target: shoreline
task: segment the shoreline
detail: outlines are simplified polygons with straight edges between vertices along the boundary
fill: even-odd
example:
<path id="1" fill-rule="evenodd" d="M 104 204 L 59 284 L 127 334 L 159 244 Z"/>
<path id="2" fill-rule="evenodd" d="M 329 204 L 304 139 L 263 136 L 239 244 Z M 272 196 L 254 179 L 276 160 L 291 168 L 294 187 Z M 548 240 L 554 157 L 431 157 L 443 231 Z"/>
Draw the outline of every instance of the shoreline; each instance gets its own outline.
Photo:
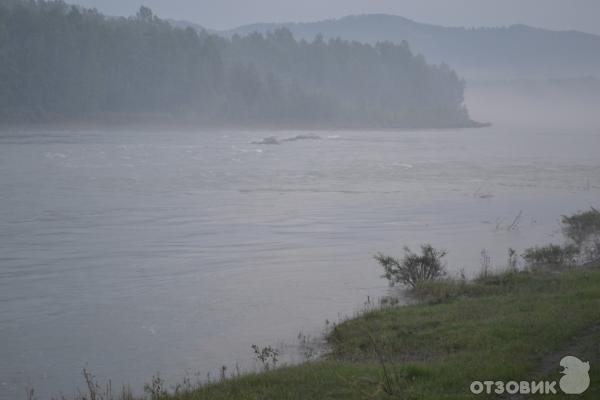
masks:
<path id="1" fill-rule="evenodd" d="M 70 129 L 93 130 L 112 130 L 127 129 L 157 131 L 162 130 L 199 131 L 222 131 L 233 130 L 256 131 L 308 131 L 312 130 L 331 131 L 373 131 L 392 132 L 464 129 L 477 129 L 491 127 L 493 123 L 472 121 L 462 124 L 403 125 L 371 124 L 316 123 L 266 123 L 256 122 L 222 123 L 202 121 L 173 117 L 141 117 L 124 115 L 106 119 L 101 118 L 61 119 L 33 121 L 20 120 L 14 121 L 0 121 L 0 132 L 11 130 L 65 130 Z"/>
<path id="2" fill-rule="evenodd" d="M 146 397 L 135 396 L 128 387 L 116 396 L 96 381 L 90 371 L 84 370 L 84 378 L 90 398 L 117 400 L 286 399 L 386 399 L 390 398 L 451 399 L 471 398 L 470 381 L 498 380 L 534 381 L 559 379 L 559 360 L 566 355 L 577 356 L 593 365 L 600 363 L 600 350 L 595 346 L 600 338 L 600 316 L 595 312 L 600 303 L 600 263 L 564 270 L 560 272 L 512 270 L 481 276 L 471 281 L 456 279 L 431 282 L 412 292 L 418 302 L 403 304 L 381 304 L 331 326 L 324 338 L 328 351 L 321 355 L 311 352 L 302 363 L 277 365 L 278 351 L 270 346 L 254 349 L 261 372 L 242 372 L 222 367 L 220 377 L 192 383 L 189 379 L 170 387 L 156 375 L 144 389 Z M 591 385 L 583 399 L 597 398 L 600 391 L 600 368 L 590 370 Z"/>

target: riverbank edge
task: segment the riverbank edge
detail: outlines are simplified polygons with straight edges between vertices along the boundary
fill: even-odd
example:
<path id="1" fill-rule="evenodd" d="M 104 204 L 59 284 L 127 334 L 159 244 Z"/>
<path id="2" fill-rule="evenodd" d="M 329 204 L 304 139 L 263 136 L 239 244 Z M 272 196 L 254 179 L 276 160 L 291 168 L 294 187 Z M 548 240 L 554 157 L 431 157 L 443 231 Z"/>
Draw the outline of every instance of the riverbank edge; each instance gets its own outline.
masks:
<path id="1" fill-rule="evenodd" d="M 561 358 L 570 354 L 590 363 L 591 387 L 577 399 L 596 399 L 600 394 L 600 266 L 595 263 L 584 267 L 565 267 L 558 271 L 507 270 L 503 272 L 486 274 L 471 281 L 463 279 L 445 279 L 420 285 L 412 293 L 417 302 L 399 306 L 385 301 L 337 324 L 331 325 L 325 337 L 328 347 L 327 354 L 314 358 L 310 356 L 301 364 L 275 367 L 271 354 L 263 352 L 264 358 L 257 357 L 264 367 L 263 372 L 241 373 L 223 368 L 221 377 L 200 382 L 186 380 L 175 386 L 168 386 L 156 376 L 144 389 L 150 400 L 315 399 L 429 399 L 520 398 L 508 395 L 470 393 L 470 386 L 473 381 L 554 381 L 559 394 L 558 384 Z M 90 393 L 82 399 L 121 400 L 139 400 L 128 389 L 115 396 L 87 374 L 86 381 Z"/>
<path id="2" fill-rule="evenodd" d="M 463 123 L 408 125 L 356 123 L 347 124 L 339 122 L 325 123 L 284 123 L 263 123 L 259 121 L 228 123 L 215 122 L 192 119 L 183 117 L 165 116 L 109 115 L 78 119 L 58 118 L 34 120 L 0 120 L 0 131 L 23 130 L 100 130 L 104 129 L 113 130 L 124 129 L 158 131 L 170 130 L 197 131 L 221 131 L 234 130 L 257 131 L 308 131 L 312 130 L 331 131 L 362 131 L 366 130 L 377 131 L 417 131 L 463 129 L 474 129 L 491 127 L 493 123 L 470 120 Z"/>

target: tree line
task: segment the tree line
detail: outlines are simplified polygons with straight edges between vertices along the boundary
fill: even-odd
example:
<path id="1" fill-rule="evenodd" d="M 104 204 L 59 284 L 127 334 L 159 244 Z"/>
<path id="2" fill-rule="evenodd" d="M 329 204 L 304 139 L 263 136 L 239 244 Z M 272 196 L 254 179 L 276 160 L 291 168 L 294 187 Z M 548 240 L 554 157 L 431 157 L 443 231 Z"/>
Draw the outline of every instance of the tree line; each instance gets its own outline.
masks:
<path id="1" fill-rule="evenodd" d="M 230 39 L 191 29 L 177 28 L 155 16 L 149 8 L 142 7 L 134 17 L 108 17 L 95 10 L 69 5 L 61 1 L 0 0 L 0 120 L 84 119 L 93 116 L 129 115 L 187 119 L 200 123 L 219 124 L 366 126 L 373 127 L 440 127 L 473 125 L 464 104 L 464 82 L 446 65 L 428 65 L 422 56 L 413 54 L 406 42 L 395 44 L 384 42 L 373 45 L 336 39 L 326 41 L 320 35 L 311 41 L 295 39 L 287 29 L 279 29 L 265 34 L 235 35 Z"/>

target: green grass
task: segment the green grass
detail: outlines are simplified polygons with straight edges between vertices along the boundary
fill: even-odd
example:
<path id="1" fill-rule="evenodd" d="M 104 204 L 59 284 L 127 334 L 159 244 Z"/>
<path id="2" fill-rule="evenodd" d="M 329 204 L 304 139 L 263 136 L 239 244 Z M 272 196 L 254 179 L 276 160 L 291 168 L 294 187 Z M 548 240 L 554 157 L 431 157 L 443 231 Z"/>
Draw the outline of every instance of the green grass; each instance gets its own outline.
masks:
<path id="1" fill-rule="evenodd" d="M 287 367 L 261 374 L 252 374 L 208 385 L 168 398 L 180 400 L 193 399 L 379 399 L 393 398 L 414 399 L 446 399 L 485 398 L 485 395 L 474 396 L 468 391 L 472 380 L 538 380 L 543 377 L 532 375 L 553 352 L 558 354 L 577 338 L 600 324 L 600 269 L 555 273 L 509 273 L 479 280 L 473 283 L 447 282 L 430 283 L 416 291 L 427 300 L 427 304 L 388 308 L 370 312 L 335 326 L 327 338 L 331 348 L 330 354 L 323 360 L 292 367 Z M 583 358 L 591 363 L 592 386 L 581 399 L 600 398 L 600 360 L 598 345 L 600 339 L 596 333 L 589 345 L 580 349 Z M 544 376 L 558 379 L 554 370 Z"/>

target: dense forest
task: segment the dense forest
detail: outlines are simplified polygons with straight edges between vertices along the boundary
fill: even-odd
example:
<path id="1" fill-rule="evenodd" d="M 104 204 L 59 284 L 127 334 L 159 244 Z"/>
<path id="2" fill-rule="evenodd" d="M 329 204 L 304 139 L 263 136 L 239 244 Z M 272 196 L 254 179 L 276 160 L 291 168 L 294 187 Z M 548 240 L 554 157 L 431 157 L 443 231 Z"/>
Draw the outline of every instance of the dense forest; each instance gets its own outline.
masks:
<path id="1" fill-rule="evenodd" d="M 447 65 L 428 65 L 422 56 L 414 55 L 406 42 L 395 44 L 384 42 L 371 45 L 337 39 L 325 40 L 319 36 L 312 41 L 296 40 L 288 30 L 282 29 L 263 34 L 235 35 L 229 39 L 190 29 L 177 28 L 155 16 L 149 8 L 142 7 L 136 16 L 128 18 L 105 16 L 96 11 L 68 5 L 60 1 L 0 0 L 0 121 L 84 120 L 88 118 L 113 118 L 124 115 L 139 118 L 162 118 L 208 124 L 364 127 L 443 127 L 476 125 L 469 118 L 463 101 L 464 83 Z"/>

